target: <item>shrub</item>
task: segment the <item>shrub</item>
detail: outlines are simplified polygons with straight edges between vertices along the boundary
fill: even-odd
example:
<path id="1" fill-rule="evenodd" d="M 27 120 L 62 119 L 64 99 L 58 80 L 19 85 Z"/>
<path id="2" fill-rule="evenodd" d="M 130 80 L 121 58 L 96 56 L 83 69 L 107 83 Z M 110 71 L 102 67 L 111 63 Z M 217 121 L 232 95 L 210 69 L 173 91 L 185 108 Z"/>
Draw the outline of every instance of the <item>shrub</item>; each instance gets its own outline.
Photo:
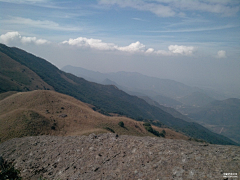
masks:
<path id="1" fill-rule="evenodd" d="M 165 136 L 166 135 L 166 131 L 164 130 L 162 130 L 162 132 Z"/>
<path id="2" fill-rule="evenodd" d="M 124 123 L 121 121 L 117 124 L 121 127 L 124 127 Z"/>
<path id="3" fill-rule="evenodd" d="M 146 126 L 151 126 L 151 124 L 147 122 L 142 125 Z"/>
<path id="4" fill-rule="evenodd" d="M 103 128 L 113 133 L 114 133 L 116 132 L 112 129 L 108 127 Z"/>
<path id="5" fill-rule="evenodd" d="M 150 123 L 145 123 L 143 124 L 146 130 L 151 133 L 159 137 L 162 136 L 160 137 L 165 137 L 166 132 L 165 131 L 164 129 L 161 133 L 160 133 L 152 128 Z"/>
<path id="6" fill-rule="evenodd" d="M 21 180 L 22 178 L 20 176 L 20 171 L 14 168 L 13 164 L 11 163 L 6 162 L 8 161 L 4 161 L 2 157 L 0 157 L 0 179 L 3 180 L 11 180 L 9 179 L 16 180 Z"/>

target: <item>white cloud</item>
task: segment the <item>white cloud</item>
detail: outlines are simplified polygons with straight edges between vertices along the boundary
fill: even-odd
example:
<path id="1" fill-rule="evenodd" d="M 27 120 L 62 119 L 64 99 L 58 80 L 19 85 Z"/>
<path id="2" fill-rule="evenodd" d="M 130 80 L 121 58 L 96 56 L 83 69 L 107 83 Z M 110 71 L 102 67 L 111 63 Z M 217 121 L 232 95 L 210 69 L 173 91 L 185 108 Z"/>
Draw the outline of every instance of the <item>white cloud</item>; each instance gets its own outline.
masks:
<path id="1" fill-rule="evenodd" d="M 169 51 L 162 50 L 159 50 L 152 52 L 158 55 L 169 56 L 174 55 Z"/>
<path id="2" fill-rule="evenodd" d="M 154 49 L 152 48 L 150 48 L 146 50 L 146 53 L 150 53 L 149 54 L 154 52 Z"/>
<path id="3" fill-rule="evenodd" d="M 197 49 L 192 46 L 182 46 L 174 45 L 170 45 L 168 48 L 170 52 L 172 52 L 174 54 L 189 55 L 191 55 L 193 52 L 194 51 Z"/>
<path id="4" fill-rule="evenodd" d="M 221 50 L 217 52 L 217 57 L 220 58 L 226 58 L 226 52 L 227 51 Z"/>
<path id="5" fill-rule="evenodd" d="M 74 46 L 83 47 L 87 47 L 99 50 L 116 50 L 128 52 L 143 52 L 145 48 L 145 45 L 141 44 L 138 40 L 136 43 L 132 43 L 128 46 L 122 47 L 120 47 L 112 43 L 106 43 L 99 39 L 94 39 L 90 38 L 90 39 L 83 37 L 79 37 L 75 39 L 70 39 L 67 41 L 63 41 L 62 44 L 68 44 Z"/>
<path id="6" fill-rule="evenodd" d="M 223 1 L 217 0 L 219 1 L 199 0 L 190 1 L 182 0 L 154 0 L 156 1 L 148 0 L 100 0 L 99 2 L 100 4 L 109 5 L 118 5 L 118 6 L 123 8 L 125 7 L 129 7 L 143 11 L 149 11 L 157 15 L 158 16 L 162 17 L 181 16 L 185 14 L 185 13 L 181 11 L 197 11 L 214 13 L 223 15 L 228 16 L 236 14 L 239 10 L 239 3 L 235 1 L 231 1 L 227 0 Z"/>
<path id="7" fill-rule="evenodd" d="M 132 53 L 142 53 L 160 55 L 167 56 L 180 55 L 184 55 L 189 56 L 187 55 L 192 55 L 196 49 L 195 47 L 191 46 L 187 46 L 171 45 L 168 47 L 168 51 L 162 50 L 155 50 L 152 48 L 146 48 L 146 46 L 138 41 L 127 46 L 119 46 L 113 43 L 106 43 L 99 39 L 93 39 L 91 38 L 89 39 L 85 37 L 79 37 L 75 39 L 69 39 L 68 41 L 64 41 L 60 44 L 67 44 L 72 46 L 83 47 L 91 48 L 99 50 L 109 50 L 114 51 L 114 50 Z"/>
<path id="8" fill-rule="evenodd" d="M 132 43 L 128 46 L 122 47 L 116 47 L 117 50 L 129 52 L 144 52 L 145 48 L 145 45 L 142 44 L 138 41 L 134 43 Z"/>
<path id="9" fill-rule="evenodd" d="M 93 38 L 89 39 L 84 37 L 79 37 L 75 39 L 70 39 L 67 41 L 63 41 L 62 44 L 68 44 L 73 46 L 84 47 L 88 47 L 100 50 L 112 50 L 116 49 L 114 44 L 110 43 L 105 43 L 101 41 L 103 40 L 97 39 L 91 39 Z"/>
<path id="10" fill-rule="evenodd" d="M 9 44 L 10 42 L 17 43 L 22 42 L 20 43 L 26 44 L 33 43 L 37 45 L 47 44 L 50 43 L 50 42 L 44 39 L 38 39 L 35 37 L 24 37 L 24 36 L 22 37 L 19 32 L 15 31 L 16 32 L 7 32 L 7 33 L 0 36 L 0 42 L 5 44 Z"/>
<path id="11" fill-rule="evenodd" d="M 61 42 L 60 44 L 65 44 L 82 48 L 89 48 L 106 51 L 119 51 L 131 53 L 140 53 L 151 54 L 167 56 L 178 55 L 192 55 L 196 48 L 192 46 L 187 46 L 171 45 L 168 47 L 168 51 L 162 50 L 155 50 L 152 48 L 146 48 L 146 46 L 138 41 L 127 46 L 120 46 L 116 45 L 113 43 L 106 43 L 99 39 L 95 39 L 91 38 L 89 39 L 85 37 L 79 37 L 75 39 L 70 39 L 66 41 Z M 42 45 L 51 43 L 51 42 L 44 39 L 39 39 L 35 37 L 29 37 L 21 36 L 20 33 L 16 31 L 17 32 L 9 32 L 0 36 L 0 42 L 6 44 L 10 43 L 10 42 L 14 43 L 31 44 Z M 223 54 L 220 50 L 219 53 L 220 53 L 219 57 Z"/>
<path id="12" fill-rule="evenodd" d="M 50 43 L 50 42 L 44 39 L 38 39 L 35 37 L 22 37 L 21 40 L 21 42 L 25 44 L 30 43 L 34 43 L 38 45 L 40 45 Z"/>
<path id="13" fill-rule="evenodd" d="M 149 11 L 161 17 L 165 17 L 174 16 L 175 14 L 175 13 L 170 7 L 162 5 L 163 4 L 157 3 L 148 2 L 141 0 L 137 0 L 139 1 L 133 0 L 100 0 L 99 2 L 100 4 L 111 5 L 117 5 L 124 8 L 125 7 L 129 7 L 137 9 L 143 11 Z"/>
<path id="14" fill-rule="evenodd" d="M 7 44 L 12 41 L 19 41 L 21 39 L 21 35 L 17 32 L 7 32 L 7 33 L 0 36 L 0 42 L 6 44 Z"/>
<path id="15" fill-rule="evenodd" d="M 46 29 L 62 31 L 77 31 L 81 30 L 81 28 L 75 27 L 60 26 L 58 23 L 52 21 L 46 20 L 35 20 L 28 18 L 16 17 L 12 17 L 9 19 L 3 20 L 4 23 L 9 24 L 16 24 L 25 25 L 31 27 Z"/>

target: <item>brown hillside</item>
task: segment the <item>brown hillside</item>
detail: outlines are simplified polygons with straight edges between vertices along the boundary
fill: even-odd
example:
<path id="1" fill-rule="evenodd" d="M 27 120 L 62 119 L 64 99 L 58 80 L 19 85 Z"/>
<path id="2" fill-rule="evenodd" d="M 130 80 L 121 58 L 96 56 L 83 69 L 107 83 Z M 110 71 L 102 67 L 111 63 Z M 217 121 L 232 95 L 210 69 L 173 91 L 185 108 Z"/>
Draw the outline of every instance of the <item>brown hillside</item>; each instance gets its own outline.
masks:
<path id="1" fill-rule="evenodd" d="M 112 117 L 106 116 L 94 111 L 86 104 L 72 97 L 52 91 L 40 90 L 36 90 L 34 91 L 16 93 L 7 97 L 0 101 L 0 142 L 2 142 L 15 137 L 19 137 L 37 135 L 58 135 L 62 136 L 79 135 L 94 133 L 101 133 L 108 132 L 112 129 L 115 133 L 128 135 L 143 136 L 154 136 L 154 135 L 146 131 L 143 125 L 143 122 L 139 122 L 125 117 Z M 188 137 L 169 129 L 165 128 L 166 134 L 166 138 L 179 139 L 188 139 Z M 125 128 L 121 127 L 117 124 L 121 121 L 124 121 Z M 153 128 L 160 132 L 164 129 L 155 127 Z"/>
<path id="2" fill-rule="evenodd" d="M 27 67 L 17 62 L 1 52 L 0 53 L 0 82 L 1 86 L 0 88 L 0 92 L 9 91 L 9 90 L 14 91 L 26 91 L 40 89 L 45 90 L 43 89 L 48 89 L 53 90 L 53 87 L 44 82 L 38 75 Z"/>

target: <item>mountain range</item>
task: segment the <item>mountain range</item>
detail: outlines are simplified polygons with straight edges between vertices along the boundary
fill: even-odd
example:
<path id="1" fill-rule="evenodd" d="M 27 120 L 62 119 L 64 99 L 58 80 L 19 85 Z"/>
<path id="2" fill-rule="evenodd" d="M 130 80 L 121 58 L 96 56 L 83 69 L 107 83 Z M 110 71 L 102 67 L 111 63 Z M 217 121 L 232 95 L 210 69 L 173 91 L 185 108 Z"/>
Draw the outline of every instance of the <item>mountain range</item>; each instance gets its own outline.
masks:
<path id="1" fill-rule="evenodd" d="M 166 79 L 163 79 L 146 76 L 138 73 L 123 72 L 111 73 L 103 73 L 91 71 L 80 67 L 74 67 L 69 65 L 62 68 L 63 70 L 85 78 L 92 81 L 104 84 L 113 85 L 132 95 L 135 95 L 143 99 L 148 103 L 157 107 L 167 112 L 173 116 L 180 119 L 191 122 L 198 122 L 213 132 L 224 135 L 239 143 L 239 124 L 240 118 L 239 113 L 240 105 L 236 104 L 232 99 L 216 100 L 224 98 L 226 96 L 220 94 L 203 90 L 199 88 L 194 88 L 178 82 Z M 235 98 L 235 101 L 240 100 Z"/>
<path id="2" fill-rule="evenodd" d="M 80 78 L 72 74 L 63 72 L 47 61 L 41 58 L 35 56 L 20 49 L 8 47 L 0 43 L 0 51 L 2 54 L 0 68 L 2 64 L 11 62 L 5 59 L 10 59 L 15 62 L 17 67 L 21 64 L 21 73 L 25 74 L 27 67 L 33 74 L 46 84 L 39 85 L 34 84 L 38 80 L 34 78 L 30 80 L 23 76 L 19 80 L 19 75 L 10 69 L 3 73 L 6 69 L 1 67 L 1 88 L 1 92 L 14 91 L 26 91 L 40 89 L 46 89 L 69 95 L 83 102 L 91 105 L 94 110 L 106 115 L 111 116 L 112 113 L 115 113 L 135 119 L 139 121 L 150 121 L 153 125 L 169 127 L 181 132 L 191 137 L 204 140 L 211 143 L 222 144 L 238 144 L 221 135 L 212 132 L 195 122 L 188 122 L 173 116 L 158 107 L 150 105 L 145 101 L 135 96 L 132 96 L 119 89 L 113 85 L 103 85 L 88 81 L 82 78 Z M 168 94 L 177 94 L 181 93 L 185 94 L 184 89 L 178 93 L 174 90 Z M 157 89 L 162 88 L 160 86 L 155 88 Z M 168 86 L 172 86 L 171 82 Z M 183 86 L 180 83 L 179 86 Z"/>

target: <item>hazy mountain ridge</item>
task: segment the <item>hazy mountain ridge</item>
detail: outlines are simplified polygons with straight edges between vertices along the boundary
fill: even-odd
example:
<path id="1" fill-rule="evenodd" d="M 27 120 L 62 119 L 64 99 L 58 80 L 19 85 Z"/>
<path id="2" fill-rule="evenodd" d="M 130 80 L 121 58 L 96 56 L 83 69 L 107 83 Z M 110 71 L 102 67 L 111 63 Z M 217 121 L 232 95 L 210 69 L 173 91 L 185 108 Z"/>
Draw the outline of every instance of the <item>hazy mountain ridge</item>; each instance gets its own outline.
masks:
<path id="1" fill-rule="evenodd" d="M 190 115 L 188 116 L 201 123 L 206 127 L 207 127 L 213 131 L 226 136 L 238 142 L 240 142 L 240 133 L 239 135 L 240 129 L 240 99 L 235 98 L 231 98 L 221 101 L 214 101 L 211 103 L 201 108 L 196 112 L 188 114 Z"/>
<path id="2" fill-rule="evenodd" d="M 134 96 L 131 96 L 120 90 L 114 86 L 107 86 L 89 82 L 83 79 L 84 78 L 79 78 L 71 74 L 63 72 L 45 60 L 37 57 L 22 50 L 17 48 L 10 48 L 6 46 L 1 44 L 0 47 L 0 51 L 6 54 L 13 59 L 22 64 L 26 66 L 37 74 L 48 84 L 53 87 L 55 91 L 69 95 L 70 95 L 84 102 L 91 104 L 96 107 L 96 109 L 105 114 L 112 113 L 116 113 L 129 116 L 135 119 L 142 120 L 146 119 L 155 121 L 151 122 L 156 125 L 160 125 L 162 123 L 175 129 L 185 133 L 189 136 L 199 139 L 203 139 L 209 142 L 215 143 L 226 144 L 237 144 L 223 136 L 221 136 L 211 132 L 205 128 L 196 123 L 191 122 L 191 123 L 176 118 L 157 107 L 150 105 L 143 100 L 138 98 Z"/>
<path id="3" fill-rule="evenodd" d="M 197 106 L 199 107 L 207 105 L 212 102 L 216 100 L 215 99 L 203 93 L 199 92 L 194 92 L 186 96 L 179 98 L 178 97 L 178 101 L 179 101 L 184 104 L 192 106 Z"/>
<path id="4" fill-rule="evenodd" d="M 76 67 L 68 65 L 61 69 L 66 72 L 72 73 L 76 76 L 86 78 L 87 80 L 103 84 L 111 84 L 110 82 L 115 85 L 120 89 L 132 95 L 143 96 L 147 96 L 162 105 L 175 108 L 181 108 L 181 106 L 185 107 L 190 106 L 200 106 L 205 105 L 216 99 L 212 98 L 214 97 L 221 99 L 225 98 L 225 94 L 218 93 L 212 90 L 206 90 L 206 91 L 196 87 L 192 87 L 176 81 L 167 79 L 162 79 L 154 77 L 143 75 L 139 73 L 133 72 L 128 72 L 122 71 L 114 73 L 102 73 L 89 70 L 80 67 Z M 109 82 L 104 83 L 107 78 Z"/>
<path id="5" fill-rule="evenodd" d="M 207 109 L 208 104 L 217 103 L 218 101 L 205 93 L 202 89 L 195 89 L 191 91 L 188 90 L 189 94 L 179 97 L 175 99 L 165 96 L 161 95 L 155 95 L 157 94 L 156 90 L 154 93 L 154 88 L 149 88 L 147 91 L 145 86 L 149 86 L 151 84 L 145 85 L 146 79 L 152 78 L 136 73 L 123 72 L 111 73 L 102 73 L 86 70 L 86 69 L 69 66 L 63 67 L 63 69 L 76 74 L 87 75 L 91 76 L 91 78 L 99 78 L 99 79 L 108 77 L 112 80 L 108 80 L 108 84 L 114 84 L 121 89 L 130 94 L 135 95 L 142 98 L 147 102 L 152 105 L 156 106 L 171 114 L 175 117 L 191 122 L 198 122 L 206 127 L 216 133 L 225 135 L 230 138 L 238 142 L 239 142 L 239 129 L 239 125 L 235 122 L 231 123 L 231 119 L 237 119 L 237 117 L 232 117 L 235 115 L 230 113 L 234 111 L 230 107 L 226 107 L 228 110 L 228 112 L 223 111 L 219 114 L 215 113 L 211 117 L 207 117 L 206 112 L 202 109 Z M 223 119 L 223 115 L 225 119 L 224 118 L 225 123 L 221 123 L 218 125 L 210 121 L 219 120 Z M 174 81 L 160 80 L 163 82 L 167 82 L 167 84 L 175 83 Z M 176 108 L 177 112 L 173 109 L 161 106 L 161 105 L 168 106 Z M 125 79 L 127 82 L 124 87 L 119 85 L 118 83 L 123 84 Z M 181 86 L 175 86 L 175 90 L 177 91 Z M 214 96 L 213 91 L 208 91 L 208 93 Z M 174 86 L 169 86 L 170 91 Z M 216 97 L 220 97 L 216 92 Z M 146 98 L 146 94 L 150 96 Z M 221 113 L 225 112 L 225 116 Z M 140 87 L 140 82 L 143 82 Z M 135 85 L 139 88 L 134 88 Z M 186 88 L 188 86 L 182 86 Z M 181 93 L 181 87 L 180 90 Z"/>
<path id="6" fill-rule="evenodd" d="M 95 80 L 95 82 L 101 83 L 104 79 L 109 79 L 121 86 L 129 88 L 130 91 L 134 91 L 138 92 L 143 93 L 151 97 L 160 94 L 171 98 L 175 98 L 184 96 L 196 91 L 201 91 L 201 89 L 191 87 L 179 82 L 173 80 L 156 78 L 157 77 L 151 77 L 134 72 L 124 72 L 124 71 L 113 73 L 102 73 L 96 72 L 79 67 L 74 67 L 69 65 L 62 68 L 64 71 L 75 74 L 77 76 L 89 79 L 90 80 Z"/>
<path id="7" fill-rule="evenodd" d="M 159 104 L 158 102 L 154 101 L 150 98 L 146 96 L 140 96 L 140 98 L 144 99 L 146 102 L 150 104 L 160 108 L 165 111 L 177 118 L 182 119 L 189 122 L 193 122 L 194 121 L 187 116 L 182 114 L 173 108 L 169 107 L 165 107 L 165 106 Z"/>

